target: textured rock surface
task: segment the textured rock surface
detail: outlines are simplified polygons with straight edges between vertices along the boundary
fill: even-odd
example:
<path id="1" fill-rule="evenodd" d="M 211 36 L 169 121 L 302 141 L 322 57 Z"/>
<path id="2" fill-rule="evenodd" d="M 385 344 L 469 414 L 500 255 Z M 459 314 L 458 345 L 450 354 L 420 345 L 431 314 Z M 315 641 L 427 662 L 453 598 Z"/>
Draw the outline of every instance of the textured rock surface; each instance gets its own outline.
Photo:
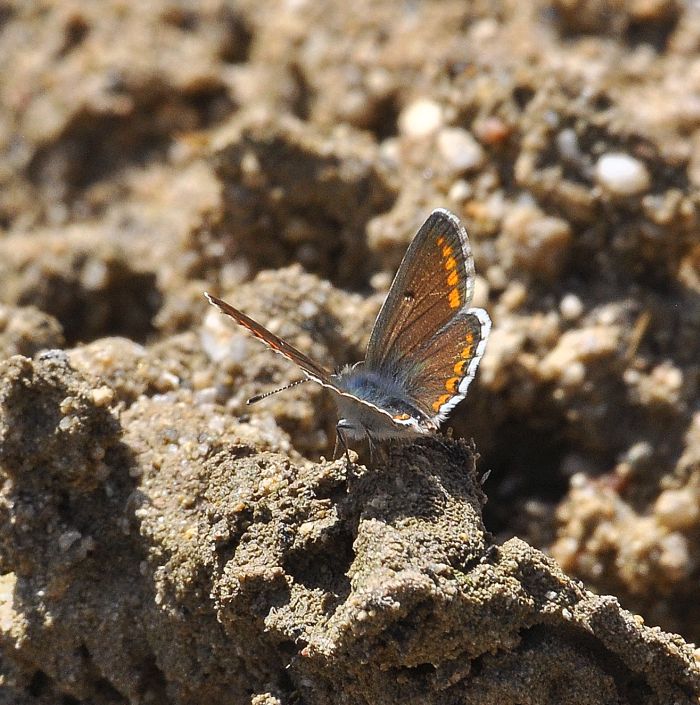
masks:
<path id="1" fill-rule="evenodd" d="M 0 0 L 0 567 L 0 700 L 13 703 L 234 702 L 262 704 L 346 702 L 692 702 L 698 674 L 689 649 L 657 627 L 700 643 L 700 433 L 700 197 L 700 12 L 696 4 L 665 0 L 543 0 L 533 3 L 463 2 L 212 0 L 203 4 Z M 371 325 L 407 244 L 427 213 L 437 205 L 453 209 L 467 225 L 477 263 L 475 304 L 488 308 L 495 325 L 475 385 L 451 420 L 456 438 L 475 439 L 490 501 L 484 506 L 468 448 L 447 441 L 394 450 L 389 461 L 370 471 L 319 460 L 333 449 L 333 404 L 318 388 L 304 384 L 249 408 L 246 397 L 298 379 L 298 373 L 208 307 L 201 292 L 219 293 L 327 366 L 361 359 Z"/>
<path id="2" fill-rule="evenodd" d="M 476 473 L 474 450 L 463 442 L 436 439 L 394 449 L 385 463 L 371 470 L 341 462 L 316 464 L 279 453 L 281 439 L 265 435 L 258 426 L 232 422 L 219 405 L 192 405 L 184 393 L 138 399 L 119 419 L 97 383 L 72 369 L 65 355 L 55 352 L 32 362 L 18 355 L 3 363 L 0 390 L 0 465 L 7 479 L 2 498 L 2 569 L 12 577 L 13 599 L 4 603 L 4 641 L 21 665 L 35 664 L 54 690 L 88 701 L 111 702 L 116 690 L 127 702 L 249 702 L 254 693 L 311 703 L 482 702 L 639 703 L 691 702 L 700 682 L 692 650 L 682 640 L 644 626 L 610 597 L 595 596 L 567 577 L 549 559 L 517 538 L 495 547 L 480 518 L 485 497 Z"/>

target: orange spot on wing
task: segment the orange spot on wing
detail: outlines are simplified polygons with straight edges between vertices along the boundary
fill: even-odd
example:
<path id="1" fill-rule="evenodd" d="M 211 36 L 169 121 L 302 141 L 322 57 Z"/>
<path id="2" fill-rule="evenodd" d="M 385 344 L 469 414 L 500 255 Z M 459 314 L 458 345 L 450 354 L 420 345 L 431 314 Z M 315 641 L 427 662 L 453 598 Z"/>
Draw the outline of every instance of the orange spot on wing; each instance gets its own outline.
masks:
<path id="1" fill-rule="evenodd" d="M 442 248 L 442 254 L 444 258 L 446 258 L 451 257 L 453 253 L 453 250 L 451 246 L 446 246 Z"/>
<path id="2" fill-rule="evenodd" d="M 448 379 L 445 383 L 445 387 L 448 391 L 452 392 L 456 392 L 460 381 L 460 377 L 453 377 Z"/>
<path id="3" fill-rule="evenodd" d="M 450 292 L 448 300 L 449 305 L 451 308 L 455 308 L 459 307 L 460 303 L 460 296 L 459 291 L 454 287 Z"/>
<path id="4" fill-rule="evenodd" d="M 443 404 L 451 398 L 451 394 L 445 394 L 438 398 L 432 405 L 433 410 L 437 412 Z"/>
<path id="5" fill-rule="evenodd" d="M 453 370 L 455 374 L 461 377 L 464 373 L 464 370 L 467 364 L 467 360 L 465 359 L 466 360 L 461 360 L 457 362 L 454 366 Z"/>
<path id="6" fill-rule="evenodd" d="M 445 242 L 445 240 L 443 236 L 439 236 L 436 241 L 438 245 L 439 246 L 441 247 Z"/>
<path id="7" fill-rule="evenodd" d="M 393 418 L 396 420 L 402 421 L 410 419 L 410 415 L 406 413 L 402 413 L 394 416 Z"/>
<path id="8" fill-rule="evenodd" d="M 473 357 L 474 345 L 470 344 L 463 348 L 460 354 L 461 358 L 465 360 L 471 359 Z"/>
<path id="9" fill-rule="evenodd" d="M 447 271 L 448 271 L 452 270 L 456 268 L 456 261 L 454 257 L 450 257 L 445 260 L 444 266 Z"/>
<path id="10" fill-rule="evenodd" d="M 453 286 L 457 284 L 459 279 L 459 276 L 456 270 L 454 270 L 448 275 L 447 280 L 447 282 L 449 286 Z"/>

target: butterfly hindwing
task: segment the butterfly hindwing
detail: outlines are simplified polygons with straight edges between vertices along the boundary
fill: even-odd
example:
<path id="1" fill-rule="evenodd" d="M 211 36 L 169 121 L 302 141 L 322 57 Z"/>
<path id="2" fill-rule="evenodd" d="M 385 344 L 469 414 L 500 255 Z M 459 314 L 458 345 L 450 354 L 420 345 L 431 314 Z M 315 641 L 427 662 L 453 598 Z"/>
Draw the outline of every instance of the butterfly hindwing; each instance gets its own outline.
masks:
<path id="1" fill-rule="evenodd" d="M 405 382 L 418 407 L 438 426 L 465 396 L 469 385 L 473 379 L 484 351 L 491 324 L 489 316 L 484 309 L 474 308 L 460 312 L 434 336 L 416 349 L 411 356 L 412 366 L 406 371 Z"/>

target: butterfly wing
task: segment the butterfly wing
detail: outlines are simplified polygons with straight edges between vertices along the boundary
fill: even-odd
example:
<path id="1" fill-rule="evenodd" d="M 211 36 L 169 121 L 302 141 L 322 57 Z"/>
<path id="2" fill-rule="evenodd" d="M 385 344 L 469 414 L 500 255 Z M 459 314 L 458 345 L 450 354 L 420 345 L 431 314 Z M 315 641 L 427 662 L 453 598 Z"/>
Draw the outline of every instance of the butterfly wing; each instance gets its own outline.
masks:
<path id="1" fill-rule="evenodd" d="M 335 390 L 336 386 L 330 381 L 330 373 L 292 345 L 283 340 L 255 321 L 240 311 L 224 301 L 212 295 L 205 293 L 206 298 L 223 313 L 229 316 L 249 331 L 257 338 L 263 341 L 271 350 L 282 355 L 296 364 L 306 375 L 309 379 Z"/>
<path id="2" fill-rule="evenodd" d="M 465 396 L 470 383 L 474 378 L 479 363 L 484 352 L 491 325 L 490 319 L 485 310 L 477 308 L 461 311 L 434 336 L 417 349 L 413 357 L 414 362 L 406 374 L 406 384 L 419 408 L 437 425 L 444 421 L 450 412 Z"/>
<path id="3" fill-rule="evenodd" d="M 475 276 L 473 260 L 466 232 L 456 216 L 444 209 L 437 209 L 431 213 L 412 241 L 402 261 L 371 334 L 368 346 L 366 360 L 368 366 L 381 369 L 387 363 L 394 365 L 412 352 L 417 344 L 431 337 L 454 317 L 456 313 L 471 302 Z"/>
<path id="4" fill-rule="evenodd" d="M 391 378 L 408 390 L 424 412 L 438 424 L 463 397 L 472 379 L 484 350 L 491 323 L 485 310 L 468 308 L 473 296 L 475 274 L 473 258 L 466 231 L 458 218 L 447 210 L 437 208 L 425 221 L 406 252 L 371 334 L 367 352 L 366 366 Z"/>

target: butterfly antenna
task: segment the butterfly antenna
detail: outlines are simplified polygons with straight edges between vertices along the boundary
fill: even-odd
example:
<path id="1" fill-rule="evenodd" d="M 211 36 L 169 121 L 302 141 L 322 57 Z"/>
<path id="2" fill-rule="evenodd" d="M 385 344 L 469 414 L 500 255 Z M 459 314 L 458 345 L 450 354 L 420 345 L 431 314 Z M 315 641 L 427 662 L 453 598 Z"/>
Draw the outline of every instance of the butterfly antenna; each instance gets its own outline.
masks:
<path id="1" fill-rule="evenodd" d="M 248 399 L 246 403 L 249 405 L 253 404 L 279 392 L 286 390 L 306 382 L 311 381 L 307 378 L 303 378 L 280 388 L 270 391 L 261 394 L 255 395 Z"/>

